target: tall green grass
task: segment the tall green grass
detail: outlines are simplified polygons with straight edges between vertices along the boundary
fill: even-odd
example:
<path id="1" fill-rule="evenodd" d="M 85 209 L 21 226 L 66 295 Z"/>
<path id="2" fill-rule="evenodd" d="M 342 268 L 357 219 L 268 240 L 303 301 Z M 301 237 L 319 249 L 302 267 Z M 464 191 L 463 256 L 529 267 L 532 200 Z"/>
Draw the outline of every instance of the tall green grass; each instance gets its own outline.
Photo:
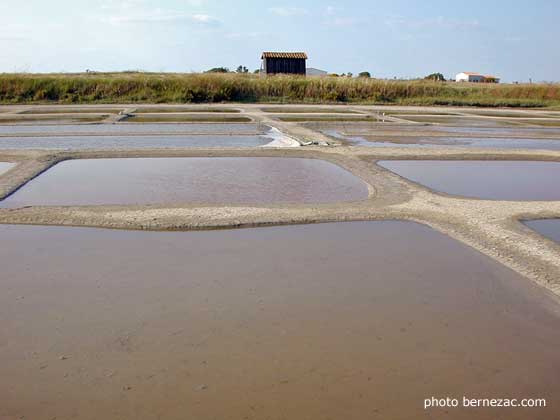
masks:
<path id="1" fill-rule="evenodd" d="M 287 76 L 261 77 L 253 75 L 223 74 L 125 73 L 99 73 L 89 74 L 0 74 L 0 104 L 49 103 L 78 104 L 83 103 L 196 103 L 229 102 L 306 103 L 349 103 L 427 105 L 494 106 L 527 107 L 560 106 L 560 84 L 507 85 L 446 83 L 427 81 L 391 81 L 361 78 L 308 78 Z"/>

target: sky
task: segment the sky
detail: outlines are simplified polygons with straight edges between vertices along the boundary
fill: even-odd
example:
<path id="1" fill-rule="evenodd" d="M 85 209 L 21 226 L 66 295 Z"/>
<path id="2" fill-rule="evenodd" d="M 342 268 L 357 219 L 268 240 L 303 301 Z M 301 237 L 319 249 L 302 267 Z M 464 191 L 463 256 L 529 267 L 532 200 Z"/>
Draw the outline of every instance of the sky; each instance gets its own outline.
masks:
<path id="1" fill-rule="evenodd" d="M 57 72 L 142 70 L 147 71 L 192 72 L 222 66 L 234 69 L 241 64 L 252 70 L 259 68 L 261 51 L 305 51 L 309 54 L 308 66 L 336 73 L 369 71 L 375 78 L 415 78 L 439 71 L 448 77 L 462 71 L 473 71 L 499 76 L 505 81 L 560 81 L 560 4 L 557 0 L 509 1 L 459 1 L 351 0 L 340 1 L 294 0 L 243 1 L 205 0 L 0 0 L 0 72 Z"/>

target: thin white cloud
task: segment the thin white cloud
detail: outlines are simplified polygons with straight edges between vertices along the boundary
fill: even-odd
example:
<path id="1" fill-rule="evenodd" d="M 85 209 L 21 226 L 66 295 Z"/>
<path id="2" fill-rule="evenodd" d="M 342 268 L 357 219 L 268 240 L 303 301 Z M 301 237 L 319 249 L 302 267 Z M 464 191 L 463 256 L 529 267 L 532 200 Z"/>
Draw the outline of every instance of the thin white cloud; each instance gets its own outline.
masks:
<path id="1" fill-rule="evenodd" d="M 279 16 L 286 17 L 300 16 L 307 15 L 308 13 L 307 9 L 296 7 L 288 7 L 276 6 L 278 7 L 273 7 L 269 8 L 270 12 Z"/>
<path id="2" fill-rule="evenodd" d="M 218 19 L 214 17 L 207 14 L 194 14 L 190 17 L 195 21 L 201 23 L 207 24 L 218 23 L 219 21 Z"/>
<path id="3" fill-rule="evenodd" d="M 480 27 L 479 21 L 475 19 L 471 20 L 453 19 L 442 16 L 438 16 L 433 18 L 421 19 L 411 19 L 400 16 L 396 16 L 385 19 L 385 25 L 392 27 L 405 27 L 409 29 L 424 29 L 430 27 L 458 30 L 475 29 Z"/>
<path id="4" fill-rule="evenodd" d="M 342 27 L 343 26 L 353 26 L 362 22 L 362 19 L 351 17 L 333 17 L 328 19 L 323 22 L 325 25 Z"/>
<path id="5" fill-rule="evenodd" d="M 250 32 L 246 33 L 234 32 L 235 33 L 230 33 L 224 34 L 225 38 L 234 40 L 241 39 L 252 39 L 259 38 L 265 36 L 265 34 L 261 32 Z"/>
<path id="6" fill-rule="evenodd" d="M 27 41 L 31 39 L 26 37 L 21 36 L 17 36 L 5 35 L 0 34 L 0 41 L 7 42 L 18 42 Z"/>
<path id="7" fill-rule="evenodd" d="M 329 5 L 325 8 L 325 14 L 328 16 L 334 16 L 340 9 L 341 8 Z"/>
<path id="8" fill-rule="evenodd" d="M 202 13 L 190 13 L 179 11 L 172 11 L 160 9 L 153 9 L 155 10 L 133 13 L 126 13 L 111 14 L 106 16 L 102 16 L 101 21 L 114 25 L 128 24 L 178 22 L 184 22 L 205 25 L 215 25 L 220 23 L 219 19 L 210 15 Z"/>
<path id="9" fill-rule="evenodd" d="M 104 10 L 129 10 L 141 7 L 145 4 L 145 0 L 105 0 L 101 2 L 100 8 Z"/>
<path id="10" fill-rule="evenodd" d="M 360 23 L 364 22 L 365 19 L 362 17 L 359 18 L 350 16 L 345 16 L 341 15 L 342 8 L 337 6 L 333 6 L 329 5 L 324 9 L 324 13 L 325 18 L 322 23 L 329 26 L 336 26 L 340 27 L 345 26 L 353 26 Z"/>

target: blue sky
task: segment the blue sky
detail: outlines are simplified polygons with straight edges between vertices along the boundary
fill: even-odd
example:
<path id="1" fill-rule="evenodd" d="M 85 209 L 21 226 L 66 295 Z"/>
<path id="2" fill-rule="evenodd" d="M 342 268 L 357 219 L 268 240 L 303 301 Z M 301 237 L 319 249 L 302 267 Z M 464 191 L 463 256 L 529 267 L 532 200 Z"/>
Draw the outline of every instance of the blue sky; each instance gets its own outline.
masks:
<path id="1" fill-rule="evenodd" d="M 216 0 L 0 0 L 0 13 L 3 23 L 0 27 L 0 72 L 26 71 L 34 72 L 82 71 L 89 69 L 104 71 L 135 69 L 154 71 L 199 71 L 218 66 L 236 67 L 242 63 L 252 70 L 259 67 L 260 52 L 264 50 L 306 51 L 310 57 L 307 65 L 334 72 L 351 72 L 370 71 L 375 77 L 416 77 L 439 71 L 448 76 L 461 71 L 478 71 L 500 76 L 506 81 L 560 81 L 560 24 L 560 4 L 556 1 L 487 1 L 471 0 L 463 6 L 457 1 L 352 0 L 331 2 L 311 0 L 226 1 Z"/>

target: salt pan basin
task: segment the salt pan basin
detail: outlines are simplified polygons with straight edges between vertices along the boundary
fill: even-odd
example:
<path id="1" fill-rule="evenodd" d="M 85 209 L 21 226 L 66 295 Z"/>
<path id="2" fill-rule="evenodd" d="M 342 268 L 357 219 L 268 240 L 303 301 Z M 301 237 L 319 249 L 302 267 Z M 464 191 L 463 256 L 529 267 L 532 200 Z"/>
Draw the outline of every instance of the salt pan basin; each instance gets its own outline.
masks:
<path id="1" fill-rule="evenodd" d="M 202 232 L 150 232 L 38 226 L 1 226 L 0 275 L 0 414 L 6 419 L 134 419 L 143 420 L 332 419 L 349 420 L 380 419 L 526 420 L 559 419 L 560 323 L 557 300 L 536 285 L 474 250 L 424 226 L 405 222 L 355 222 Z M 424 400 L 432 396 L 462 399 L 463 395 L 474 398 L 546 398 L 547 408 L 423 408 Z"/>
<path id="2" fill-rule="evenodd" d="M 168 134 L 261 134 L 265 131 L 263 126 L 252 123 L 238 123 L 234 124 L 220 123 L 199 123 L 177 124 L 172 123 L 156 124 L 138 124 L 121 123 L 115 124 L 57 125 L 38 125 L 30 126 L 4 125 L 0 126 L 0 135 L 7 136 L 32 135 L 60 135 L 64 134 L 85 135 L 145 135 Z"/>
<path id="3" fill-rule="evenodd" d="M 16 165 L 14 163 L 6 162 L 0 162 L 0 175 L 5 172 L 6 172 Z"/>
<path id="4" fill-rule="evenodd" d="M 114 150 L 160 148 L 209 147 L 255 147 L 267 144 L 273 140 L 265 136 L 251 135 L 133 135 L 128 136 L 110 135 L 95 136 L 91 135 L 83 135 L 79 136 L 42 136 L 0 137 L 0 149 L 14 149 L 19 150 L 24 149 L 59 150 L 85 150 L 89 149 L 104 150 Z"/>
<path id="5" fill-rule="evenodd" d="M 560 243 L 560 219 L 545 219 L 541 220 L 535 220 L 525 221 L 524 224 L 544 236 L 556 242 Z"/>
<path id="6" fill-rule="evenodd" d="M 0 203 L 1 207 L 16 207 L 36 205 L 166 204 L 198 202 L 203 203 L 253 203 L 257 204 L 274 203 L 321 203 L 359 200 L 368 198 L 368 189 L 366 183 L 338 166 L 322 160 L 297 158 L 263 158 L 259 157 L 237 158 L 141 158 L 72 160 L 61 162 L 30 182 Z"/>
<path id="7" fill-rule="evenodd" d="M 403 160 L 401 161 L 379 161 L 379 165 L 396 173 L 401 176 L 418 183 L 438 192 L 475 198 L 497 200 L 560 200 L 560 162 L 510 161 L 469 161 Z"/>

